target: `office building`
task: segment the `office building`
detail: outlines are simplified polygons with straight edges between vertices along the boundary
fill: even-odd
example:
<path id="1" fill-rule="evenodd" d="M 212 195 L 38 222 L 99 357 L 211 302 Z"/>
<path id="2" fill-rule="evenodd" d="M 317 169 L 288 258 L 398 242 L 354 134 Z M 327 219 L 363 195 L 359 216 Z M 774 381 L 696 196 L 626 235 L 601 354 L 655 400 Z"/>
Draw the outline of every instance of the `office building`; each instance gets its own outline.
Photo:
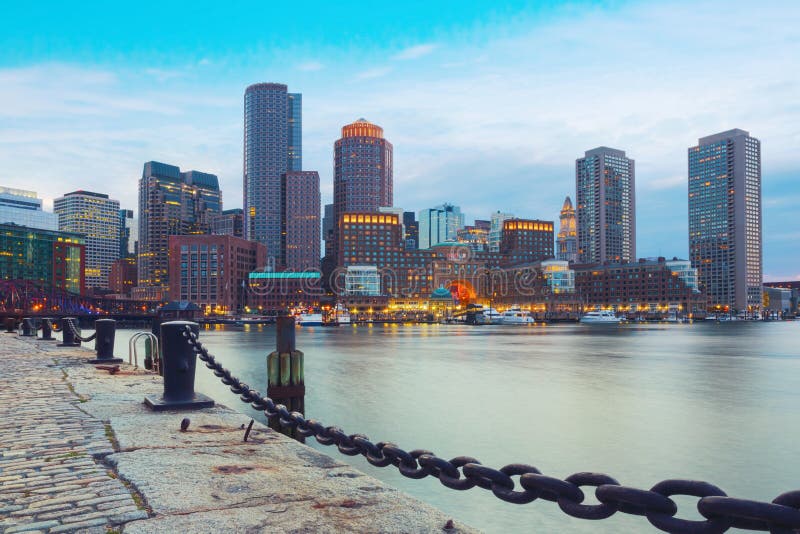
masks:
<path id="1" fill-rule="evenodd" d="M 698 145 L 688 149 L 688 162 L 689 252 L 692 266 L 697 268 L 701 287 L 708 296 L 710 307 L 717 311 L 744 311 L 760 309 L 762 301 L 762 215 L 761 192 L 761 142 L 744 130 L 734 129 L 698 139 Z"/>
<path id="2" fill-rule="evenodd" d="M 129 296 L 133 288 L 137 286 L 138 277 L 137 266 L 137 260 L 135 256 L 128 256 L 119 259 L 112 263 L 109 276 L 109 288 L 113 293 L 118 295 Z"/>
<path id="3" fill-rule="evenodd" d="M 391 143 L 385 139 L 383 130 L 380 126 L 370 123 L 363 118 L 342 127 L 341 136 L 334 144 L 334 204 L 333 220 L 338 223 L 345 212 L 376 212 L 381 207 L 391 207 L 393 203 L 393 148 Z M 339 227 L 334 227 L 334 241 L 338 240 Z M 333 250 L 339 250 L 337 242 Z"/>
<path id="4" fill-rule="evenodd" d="M 165 294 L 169 281 L 168 272 L 169 236 L 176 235 L 209 234 L 212 219 L 221 212 L 222 201 L 217 176 L 196 171 L 181 172 L 177 166 L 152 161 L 145 164 L 139 186 L 139 228 L 138 285 L 142 288 L 157 288 L 135 292 L 142 297 L 155 299 Z"/>
<path id="5" fill-rule="evenodd" d="M 42 200 L 38 198 L 36 192 L 5 187 L 0 186 L 0 224 L 16 224 L 30 228 L 57 231 L 58 227 L 58 216 L 53 213 L 42 211 Z"/>
<path id="6" fill-rule="evenodd" d="M 373 265 L 363 266 L 365 265 L 351 265 L 346 268 L 345 277 L 345 290 L 344 294 L 347 296 L 378 296 L 381 294 L 380 287 L 380 276 L 377 267 Z"/>
<path id="7" fill-rule="evenodd" d="M 3 280 L 35 281 L 43 290 L 61 290 L 76 294 L 83 295 L 86 291 L 84 270 L 85 264 L 85 237 L 81 234 L 26 227 L 14 224 L 0 224 L 0 275 Z"/>
<path id="8" fill-rule="evenodd" d="M 281 178 L 282 182 L 282 210 L 281 255 L 279 263 L 281 269 L 295 271 L 320 270 L 320 206 L 321 202 L 319 174 L 315 171 L 293 171 L 284 174 Z"/>
<path id="9" fill-rule="evenodd" d="M 460 207 L 449 204 L 444 204 L 430 209 L 421 210 L 418 215 L 419 233 L 419 249 L 428 249 L 440 243 L 447 242 L 456 242 L 458 230 L 464 227 L 464 216 L 461 212 Z"/>
<path id="10" fill-rule="evenodd" d="M 456 239 L 458 243 L 465 244 L 472 250 L 478 252 L 488 251 L 488 238 L 490 230 L 490 221 L 484 220 L 475 220 L 475 225 L 467 225 L 457 231 Z"/>
<path id="11" fill-rule="evenodd" d="M 266 263 L 266 247 L 262 244 L 227 235 L 174 235 L 169 237 L 169 300 L 190 301 L 200 306 L 206 314 L 241 314 L 248 302 L 248 289 L 249 275 Z"/>
<path id="12" fill-rule="evenodd" d="M 498 211 L 491 215 L 490 222 L 490 228 L 487 240 L 488 247 L 488 251 L 496 253 L 499 252 L 500 247 L 500 243 L 502 239 L 503 225 L 504 221 L 510 219 L 514 218 L 514 215 L 510 213 L 505 213 Z"/>
<path id="13" fill-rule="evenodd" d="M 570 262 L 577 262 L 578 251 L 577 236 L 577 226 L 575 212 L 570 197 L 567 196 L 560 212 L 560 223 L 557 241 L 557 256 L 558 260 Z"/>
<path id="14" fill-rule="evenodd" d="M 300 171 L 302 167 L 302 98 L 300 94 L 289 93 L 286 85 L 274 83 L 259 83 L 247 87 L 244 97 L 244 164 L 243 177 L 245 228 L 244 234 L 246 239 L 265 244 L 272 264 L 277 265 L 280 260 L 283 199 L 281 192 L 281 176 L 290 171 Z"/>
<path id="15" fill-rule="evenodd" d="M 119 258 L 136 257 L 138 238 L 138 220 L 134 217 L 133 210 L 125 209 L 120 209 L 119 212 L 120 247 Z"/>
<path id="16" fill-rule="evenodd" d="M 585 152 L 585 156 L 576 160 L 576 204 L 578 259 L 580 263 L 602 263 L 607 262 L 624 263 L 636 260 L 635 177 L 635 161 L 626 157 L 625 151 L 604 147 L 599 147 Z"/>
<path id="17" fill-rule="evenodd" d="M 416 214 L 412 211 L 407 211 L 403 213 L 403 225 L 405 229 L 405 246 L 406 250 L 415 250 L 418 248 L 419 228 L 416 218 Z"/>
<path id="18" fill-rule="evenodd" d="M 237 209 L 225 210 L 212 218 L 211 225 L 211 233 L 214 235 L 229 235 L 240 238 L 244 238 L 244 210 L 238 207 Z"/>
<path id="19" fill-rule="evenodd" d="M 120 257 L 120 206 L 119 201 L 111 199 L 105 194 L 79 190 L 67 194 L 54 200 L 54 211 L 59 217 L 59 231 L 81 234 L 85 236 L 86 254 L 85 270 L 86 286 L 95 289 L 107 289 L 111 264 Z"/>
<path id="20" fill-rule="evenodd" d="M 553 221 L 515 219 L 504 220 L 500 250 L 500 254 L 506 256 L 505 261 L 512 265 L 516 263 L 538 261 L 549 259 L 554 259 L 554 246 Z"/>

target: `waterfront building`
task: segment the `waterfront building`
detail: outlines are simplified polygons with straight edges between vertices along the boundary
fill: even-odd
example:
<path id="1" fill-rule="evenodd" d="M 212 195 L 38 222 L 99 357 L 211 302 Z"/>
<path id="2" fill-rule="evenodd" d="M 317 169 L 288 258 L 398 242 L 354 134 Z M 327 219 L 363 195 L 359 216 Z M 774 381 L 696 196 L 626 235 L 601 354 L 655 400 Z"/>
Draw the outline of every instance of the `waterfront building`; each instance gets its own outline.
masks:
<path id="1" fill-rule="evenodd" d="M 0 224 L 18 224 L 29 228 L 58 231 L 58 216 L 54 213 L 42 211 L 42 200 L 38 198 L 36 192 L 0 186 Z"/>
<path id="2" fill-rule="evenodd" d="M 244 235 L 246 239 L 265 244 L 274 266 L 280 261 L 283 202 L 281 191 L 281 176 L 290 171 L 300 171 L 302 167 L 302 96 L 297 93 L 289 93 L 286 85 L 275 83 L 260 83 L 248 86 L 244 96 L 244 141 L 243 204 L 246 220 Z"/>
<path id="3" fill-rule="evenodd" d="M 762 215 L 761 192 L 761 142 L 744 130 L 734 129 L 698 139 L 698 145 L 688 149 L 688 167 L 689 249 L 692 266 L 697 268 L 701 286 L 707 295 L 709 307 L 715 310 L 737 311 L 758 310 L 762 305 Z"/>
<path id="4" fill-rule="evenodd" d="M 501 240 L 502 240 L 503 226 L 504 221 L 514 218 L 514 214 L 497 211 L 491 215 L 490 222 L 490 228 L 487 240 L 489 252 L 499 252 Z"/>
<path id="5" fill-rule="evenodd" d="M 416 214 L 412 211 L 407 211 L 403 213 L 403 223 L 405 230 L 405 246 L 406 250 L 414 250 L 418 249 L 419 229 L 418 223 L 416 219 Z"/>
<path id="6" fill-rule="evenodd" d="M 577 262 L 578 256 L 577 227 L 575 211 L 569 196 L 567 196 L 560 212 L 560 223 L 557 241 L 557 259 L 570 262 Z"/>
<path id="7" fill-rule="evenodd" d="M 457 234 L 458 230 L 464 227 L 464 216 L 461 212 L 460 207 L 445 203 L 430 209 L 425 209 L 420 211 L 418 216 L 419 228 L 419 249 L 428 249 L 440 243 L 447 242 L 455 242 L 457 238 Z"/>
<path id="8" fill-rule="evenodd" d="M 225 210 L 218 215 L 213 216 L 211 220 L 211 233 L 215 235 L 229 235 L 240 238 L 244 238 L 244 211 L 240 208 Z"/>
<path id="9" fill-rule="evenodd" d="M 0 226 L 0 276 L 5 280 L 33 281 L 39 284 L 44 290 L 55 289 L 81 295 L 86 293 L 85 274 L 85 238 L 82 234 L 33 228 L 3 222 Z"/>
<path id="10" fill-rule="evenodd" d="M 661 257 L 653 260 L 641 259 L 636 262 L 625 263 L 589 264 L 571 265 L 576 274 L 576 290 L 584 311 L 598 308 L 613 309 L 617 312 L 651 316 L 665 316 L 669 314 L 687 314 L 705 311 L 705 296 L 690 285 L 682 275 L 681 270 L 673 271 L 677 260 L 668 263 L 665 258 Z"/>
<path id="11" fill-rule="evenodd" d="M 291 171 L 281 176 L 282 193 L 281 238 L 281 253 L 279 264 L 282 270 L 303 271 L 320 269 L 320 206 L 321 202 L 319 174 L 315 171 Z"/>
<path id="12" fill-rule="evenodd" d="M 323 292 L 320 272 L 305 271 L 301 272 L 283 271 L 254 271 L 249 274 L 249 286 L 247 302 L 245 313 L 270 313 L 283 312 L 294 309 L 319 308 Z"/>
<path id="13" fill-rule="evenodd" d="M 391 143 L 385 139 L 382 128 L 362 118 L 341 128 L 341 138 L 334 143 L 334 187 L 333 218 L 338 224 L 344 213 L 360 212 L 365 213 L 377 212 L 380 207 L 391 207 L 393 203 L 393 148 Z M 339 251 L 338 238 L 339 228 L 334 228 L 334 251 Z M 341 260 L 337 258 L 337 265 L 341 265 Z"/>
<path id="14" fill-rule="evenodd" d="M 553 222 L 549 221 L 526 219 L 514 219 L 504 220 L 500 250 L 500 254 L 505 255 L 505 262 L 511 264 L 522 262 L 528 262 L 554 258 L 554 245 Z"/>
<path id="15" fill-rule="evenodd" d="M 135 256 L 128 256 L 119 259 L 112 263 L 109 276 L 109 288 L 114 294 L 127 296 L 131 294 L 132 288 L 136 287 L 138 279 L 137 268 L 137 260 Z"/>
<path id="16" fill-rule="evenodd" d="M 575 271 L 571 269 L 568 261 L 562 260 L 551 260 L 540 261 L 540 266 L 546 282 L 547 287 L 552 294 L 575 294 Z"/>
<path id="17" fill-rule="evenodd" d="M 380 278 L 377 267 L 373 265 L 351 265 L 346 268 L 345 277 L 345 290 L 344 294 L 347 296 L 377 296 L 381 295 Z"/>
<path id="18" fill-rule="evenodd" d="M 120 206 L 119 201 L 111 199 L 105 194 L 79 190 L 67 194 L 54 200 L 54 211 L 59 217 L 59 231 L 81 234 L 85 236 L 86 257 L 85 270 L 86 286 L 95 289 L 108 289 L 108 280 L 111 264 L 120 257 Z"/>
<path id="19" fill-rule="evenodd" d="M 249 274 L 265 265 L 267 254 L 266 247 L 262 244 L 227 235 L 174 235 L 169 237 L 169 299 L 175 301 L 190 301 L 202 307 L 206 314 L 240 314 L 247 303 Z"/>
<path id="20" fill-rule="evenodd" d="M 210 233 L 212 219 L 221 212 L 222 202 L 217 176 L 196 171 L 181 172 L 177 166 L 152 161 L 144 164 L 143 173 L 139 183 L 139 228 L 138 285 L 142 288 L 160 288 L 133 292 L 143 298 L 158 300 L 166 294 L 169 281 L 169 235 L 194 235 Z"/>
<path id="21" fill-rule="evenodd" d="M 769 316 L 778 317 L 783 317 L 793 313 L 795 308 L 793 296 L 793 290 L 788 288 L 774 287 L 765 286 L 763 297 L 763 308 Z"/>
<path id="22" fill-rule="evenodd" d="M 604 147 L 599 147 L 585 152 L 585 156 L 576 160 L 576 204 L 578 259 L 580 263 L 594 264 L 607 262 L 624 263 L 636 260 L 635 174 L 635 161 L 626 157 L 625 151 Z"/>
<path id="23" fill-rule="evenodd" d="M 791 290 L 790 313 L 797 315 L 800 311 L 800 281 L 781 281 L 779 282 L 766 282 L 763 284 L 765 289 L 769 287 L 774 288 L 782 288 Z"/>
<path id="24" fill-rule="evenodd" d="M 674 256 L 672 260 L 666 260 L 665 265 L 675 274 L 682 280 L 687 287 L 691 288 L 694 292 L 699 292 L 698 277 L 698 272 L 696 268 L 692 267 L 690 260 L 681 260 Z"/>
<path id="25" fill-rule="evenodd" d="M 488 238 L 490 230 L 490 221 L 484 220 L 475 220 L 475 225 L 467 225 L 457 231 L 457 242 L 465 244 L 472 250 L 478 252 L 488 251 Z"/>
<path id="26" fill-rule="evenodd" d="M 133 210 L 125 209 L 119 209 L 119 228 L 120 232 L 119 239 L 119 258 L 135 257 L 138 245 L 138 221 L 134 216 Z"/>

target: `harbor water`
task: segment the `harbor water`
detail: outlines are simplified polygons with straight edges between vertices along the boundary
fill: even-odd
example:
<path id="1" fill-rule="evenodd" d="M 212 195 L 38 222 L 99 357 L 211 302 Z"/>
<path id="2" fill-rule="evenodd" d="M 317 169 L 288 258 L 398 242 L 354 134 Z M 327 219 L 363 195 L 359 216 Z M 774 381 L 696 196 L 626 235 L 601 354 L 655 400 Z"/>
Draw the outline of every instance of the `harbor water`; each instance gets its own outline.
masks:
<path id="1" fill-rule="evenodd" d="M 406 449 L 427 449 L 446 459 L 467 454 L 496 469 L 510 463 L 526 463 L 560 479 L 580 471 L 606 472 L 623 484 L 647 489 L 665 478 L 683 478 L 710 481 L 732 496 L 769 501 L 784 491 L 800 489 L 800 322 L 710 322 L 706 324 L 655 324 L 608 326 L 567 325 L 529 326 L 390 325 L 297 328 L 297 348 L 305 353 L 306 416 L 351 433 L 364 433 L 373 441 L 391 441 Z M 405 479 L 394 467 L 375 468 L 359 457 L 348 457 L 311 439 L 308 444 L 487 532 L 655 532 L 645 518 L 618 513 L 610 519 L 594 522 L 569 518 L 554 503 L 539 501 L 523 505 L 508 504 L 477 487 L 463 492 L 448 489 L 431 477 L 421 480 Z M 218 327 L 201 330 L 201 339 L 226 367 L 260 392 L 266 393 L 266 355 L 275 348 L 275 326 Z M 264 422 L 264 416 L 247 408 L 206 369 L 198 366 L 197 389 Z M 678 497 L 679 518 L 702 519 L 695 509 L 696 498 Z M 587 503 L 595 503 L 592 488 L 586 488 Z"/>

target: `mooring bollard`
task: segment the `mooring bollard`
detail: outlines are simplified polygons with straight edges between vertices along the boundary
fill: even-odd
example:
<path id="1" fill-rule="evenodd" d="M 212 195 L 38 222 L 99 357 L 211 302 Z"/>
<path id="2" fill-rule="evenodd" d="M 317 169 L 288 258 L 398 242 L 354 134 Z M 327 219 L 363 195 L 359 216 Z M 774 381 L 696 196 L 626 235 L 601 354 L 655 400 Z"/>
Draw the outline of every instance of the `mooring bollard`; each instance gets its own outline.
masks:
<path id="1" fill-rule="evenodd" d="M 99 319 L 95 321 L 96 338 L 95 339 L 96 359 L 87 360 L 87 363 L 97 364 L 122 363 L 122 359 L 113 357 L 115 336 L 116 321 L 112 319 Z"/>
<path id="2" fill-rule="evenodd" d="M 36 329 L 32 318 L 23 318 L 22 325 L 22 337 L 36 337 Z"/>
<path id="3" fill-rule="evenodd" d="M 77 330 L 78 336 L 80 333 L 77 324 L 77 319 L 72 317 L 64 317 L 61 321 L 62 343 L 57 345 L 60 347 L 76 347 L 80 346 L 81 342 L 75 335 Z"/>
<path id="4" fill-rule="evenodd" d="M 48 341 L 55 341 L 56 339 L 52 337 L 52 324 L 50 318 L 41 318 L 41 324 L 42 336 L 37 339 Z"/>
<path id="5" fill-rule="evenodd" d="M 7 317 L 4 322 L 6 330 L 6 333 L 16 333 L 17 323 L 16 319 L 12 317 Z"/>
<path id="6" fill-rule="evenodd" d="M 277 403 L 284 404 L 290 412 L 295 411 L 304 413 L 304 398 L 305 394 L 304 377 L 304 353 L 295 349 L 295 319 L 291 316 L 278 316 L 276 322 L 276 351 L 269 354 L 267 358 L 268 376 L 267 396 L 271 398 Z M 277 418 L 270 418 L 269 427 L 304 443 L 304 437 L 297 432 L 295 428 L 284 428 L 278 423 Z"/>
<path id="7" fill-rule="evenodd" d="M 195 374 L 197 357 L 195 350 L 184 336 L 187 325 L 197 335 L 199 331 L 199 325 L 193 322 L 185 321 L 172 321 L 161 324 L 161 336 L 162 372 L 164 380 L 164 391 L 162 396 L 146 396 L 144 402 L 149 408 L 155 411 L 197 409 L 215 406 L 213 399 L 194 391 Z"/>

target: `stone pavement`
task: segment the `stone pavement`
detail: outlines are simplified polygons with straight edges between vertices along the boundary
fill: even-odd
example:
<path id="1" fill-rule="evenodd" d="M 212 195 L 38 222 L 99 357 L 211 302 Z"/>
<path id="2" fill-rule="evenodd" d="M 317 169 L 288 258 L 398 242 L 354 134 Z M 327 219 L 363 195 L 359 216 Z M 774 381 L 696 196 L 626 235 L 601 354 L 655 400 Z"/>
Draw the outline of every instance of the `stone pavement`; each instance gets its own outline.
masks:
<path id="1" fill-rule="evenodd" d="M 59 532 L 67 531 L 144 533 L 157 532 L 441 532 L 452 524 L 451 517 L 356 470 L 337 458 L 332 458 L 256 423 L 246 443 L 242 438 L 250 418 L 221 405 L 195 412 L 150 412 L 142 403 L 145 394 L 161 393 L 163 386 L 159 376 L 123 365 L 123 372 L 112 376 L 82 362 L 93 353 L 84 348 L 57 348 L 56 344 L 0 333 L 0 533 L 26 531 Z M 475 532 L 457 521 L 447 533 Z M 127 345 L 127 336 L 118 334 L 116 356 L 124 356 L 120 347 Z M 180 421 L 186 416 L 192 420 L 187 432 L 180 432 Z M 199 364 L 197 373 L 207 371 Z"/>

